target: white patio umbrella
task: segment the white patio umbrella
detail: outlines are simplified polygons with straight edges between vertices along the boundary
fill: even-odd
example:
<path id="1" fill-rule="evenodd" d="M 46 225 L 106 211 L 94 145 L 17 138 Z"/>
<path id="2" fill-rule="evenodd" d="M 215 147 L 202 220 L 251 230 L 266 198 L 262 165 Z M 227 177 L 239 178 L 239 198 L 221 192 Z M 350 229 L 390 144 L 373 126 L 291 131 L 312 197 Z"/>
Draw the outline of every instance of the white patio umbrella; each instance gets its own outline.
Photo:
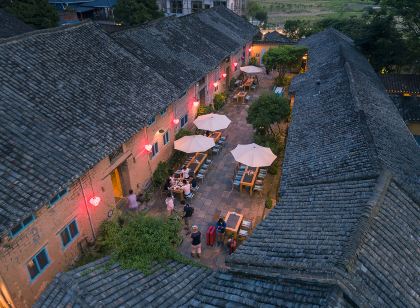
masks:
<path id="1" fill-rule="evenodd" d="M 276 158 L 276 155 L 273 154 L 270 148 L 260 146 L 254 143 L 250 144 L 244 145 L 239 145 L 234 149 L 231 152 L 234 157 L 236 161 L 248 166 L 253 167 L 259 167 L 270 166 Z"/>
<path id="2" fill-rule="evenodd" d="M 262 73 L 265 71 L 262 68 L 254 66 L 250 65 L 252 66 L 246 66 L 240 67 L 240 70 L 245 73 L 250 74 L 257 74 Z"/>
<path id="3" fill-rule="evenodd" d="M 214 139 L 200 135 L 194 135 L 190 136 L 185 136 L 175 141 L 174 146 L 175 144 L 175 149 L 178 150 L 182 151 L 186 153 L 190 153 L 201 152 L 206 151 L 214 146 L 215 146 Z"/>
<path id="4" fill-rule="evenodd" d="M 227 116 L 218 114 L 211 113 L 209 114 L 203 115 L 196 118 L 193 123 L 200 129 L 203 130 L 211 131 L 215 131 L 227 128 L 231 122 L 231 121 Z"/>

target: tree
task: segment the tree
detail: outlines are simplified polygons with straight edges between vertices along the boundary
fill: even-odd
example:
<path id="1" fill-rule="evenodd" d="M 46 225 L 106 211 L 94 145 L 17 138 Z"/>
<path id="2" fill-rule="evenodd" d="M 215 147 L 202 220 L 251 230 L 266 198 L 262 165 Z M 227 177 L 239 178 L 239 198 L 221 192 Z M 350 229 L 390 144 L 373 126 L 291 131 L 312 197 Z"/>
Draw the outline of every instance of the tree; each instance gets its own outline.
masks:
<path id="1" fill-rule="evenodd" d="M 48 28 L 57 26 L 59 19 L 57 11 L 48 2 L 48 0 L 16 0 L 12 1 L 2 0 L 0 3 L 7 11 L 14 15 L 21 20 L 26 23 L 32 25 L 37 28 Z"/>
<path id="2" fill-rule="evenodd" d="M 133 26 L 141 24 L 146 22 L 163 16 L 162 12 L 158 10 L 158 7 L 155 0 L 118 0 L 116 5 L 114 9 L 114 15 L 116 21 L 128 26 Z"/>
<path id="3" fill-rule="evenodd" d="M 253 102 L 248 110 L 247 122 L 253 125 L 254 129 L 261 130 L 266 134 L 270 133 L 274 136 L 274 132 L 271 126 L 274 124 L 278 124 L 288 118 L 290 111 L 289 102 L 287 98 L 278 96 L 273 93 L 264 93 L 254 102 Z"/>
<path id="4" fill-rule="evenodd" d="M 271 48 L 264 54 L 263 58 L 263 62 L 265 66 L 268 70 L 277 70 L 279 73 L 279 78 L 283 79 L 286 73 L 291 70 L 292 67 L 300 64 L 302 60 L 303 55 L 307 52 L 307 48 L 303 46 L 296 46 L 285 45 Z"/>
<path id="5" fill-rule="evenodd" d="M 257 2 L 255 1 L 251 1 L 248 3 L 247 12 L 249 17 L 253 17 L 262 22 L 267 22 L 268 17 L 266 9 Z"/>
<path id="6" fill-rule="evenodd" d="M 312 25 L 309 21 L 301 20 L 288 20 L 285 22 L 284 29 L 286 33 L 286 34 L 290 39 L 297 40 L 305 36 L 307 36 L 313 33 Z"/>

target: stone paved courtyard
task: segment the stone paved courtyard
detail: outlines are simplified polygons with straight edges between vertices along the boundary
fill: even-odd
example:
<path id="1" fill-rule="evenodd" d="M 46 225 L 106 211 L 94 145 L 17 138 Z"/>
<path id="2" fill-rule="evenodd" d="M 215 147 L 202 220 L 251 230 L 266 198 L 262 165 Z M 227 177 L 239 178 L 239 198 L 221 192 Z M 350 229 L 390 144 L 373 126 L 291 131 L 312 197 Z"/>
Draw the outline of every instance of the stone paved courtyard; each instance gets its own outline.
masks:
<path id="1" fill-rule="evenodd" d="M 228 128 L 223 131 L 223 135 L 227 137 L 227 142 L 221 152 L 211 158 L 213 161 L 203 183 L 199 182 L 200 188 L 190 203 L 195 209 L 193 217 L 191 219 L 191 225 L 197 224 L 202 234 L 202 256 L 200 262 L 212 268 L 220 268 L 225 266 L 224 260 L 227 254 L 227 248 L 206 246 L 205 239 L 205 234 L 208 227 L 216 222 L 215 219 L 220 211 L 224 217 L 228 211 L 233 211 L 244 215 L 244 218 L 253 220 L 254 227 L 261 221 L 264 214 L 264 204 L 266 197 L 266 191 L 261 194 L 255 193 L 251 197 L 247 191 L 240 192 L 234 188 L 232 191 L 232 179 L 236 163 L 230 151 L 239 144 L 247 144 L 253 142 L 253 131 L 252 126 L 248 124 L 246 120 L 249 104 L 231 101 L 223 108 L 222 113 L 226 114 L 232 121 Z M 252 102 L 264 91 L 271 90 L 274 77 L 273 75 L 265 75 L 260 77 L 260 84 L 257 90 L 250 92 Z M 166 207 L 163 196 L 160 193 L 155 196 L 153 204 L 149 208 L 148 213 L 154 215 L 166 215 Z M 182 254 L 190 258 L 190 237 L 183 231 L 184 240 L 180 248 Z M 272 177 L 268 176 L 265 182 L 265 190 L 268 190 L 271 186 Z M 182 212 L 182 208 L 178 200 L 175 201 L 175 210 Z"/>

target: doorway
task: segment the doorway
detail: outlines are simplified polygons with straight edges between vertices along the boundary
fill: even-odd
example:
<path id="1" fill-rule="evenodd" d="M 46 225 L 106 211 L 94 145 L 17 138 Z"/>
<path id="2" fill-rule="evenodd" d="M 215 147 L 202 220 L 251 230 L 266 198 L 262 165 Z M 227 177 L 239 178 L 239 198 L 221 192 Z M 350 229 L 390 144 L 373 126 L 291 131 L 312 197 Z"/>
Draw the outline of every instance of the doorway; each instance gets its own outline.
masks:
<path id="1" fill-rule="evenodd" d="M 200 90 L 199 95 L 200 104 L 202 105 L 205 105 L 205 93 L 206 87 L 204 87 Z"/>
<path id="2" fill-rule="evenodd" d="M 226 68 L 226 82 L 225 89 L 228 90 L 230 89 L 230 66 L 229 66 L 227 67 Z"/>
<path id="3" fill-rule="evenodd" d="M 117 202 L 129 194 L 130 185 L 127 162 L 125 161 L 116 168 L 111 172 L 111 179 L 113 188 L 113 192 L 116 203 Z"/>

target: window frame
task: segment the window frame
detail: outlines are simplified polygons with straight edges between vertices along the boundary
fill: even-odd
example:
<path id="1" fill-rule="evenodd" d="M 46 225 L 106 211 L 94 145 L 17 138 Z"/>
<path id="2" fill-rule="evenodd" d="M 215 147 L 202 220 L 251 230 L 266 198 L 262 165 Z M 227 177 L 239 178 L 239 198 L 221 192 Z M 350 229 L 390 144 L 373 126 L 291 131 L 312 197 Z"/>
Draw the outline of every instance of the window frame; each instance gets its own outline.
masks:
<path id="1" fill-rule="evenodd" d="M 170 137 L 169 130 L 167 130 L 163 135 L 163 144 L 165 145 L 169 143 L 170 141 Z"/>
<path id="2" fill-rule="evenodd" d="M 25 265 L 30 279 L 30 282 L 34 282 L 49 266 L 51 264 L 51 260 L 48 254 L 48 252 L 46 246 L 44 246 L 28 260 Z M 41 270 L 39 263 L 39 262 L 37 258 L 42 252 L 44 252 L 46 257 L 47 263 Z M 33 262 L 37 270 L 38 271 L 36 275 L 32 277 L 31 273 L 28 266 L 29 262 Z"/>
<path id="3" fill-rule="evenodd" d="M 62 246 L 63 249 L 67 249 L 72 242 L 79 236 L 80 232 L 76 218 L 75 218 L 67 224 L 64 228 L 62 228 L 58 234 L 58 235 L 60 238 Z M 74 222 L 77 232 L 74 236 L 72 236 L 70 230 L 70 225 L 73 224 Z M 64 245 L 62 234 L 64 232 L 68 232 L 66 233 L 69 239 L 69 241 L 65 244 Z"/>
<path id="4" fill-rule="evenodd" d="M 180 123 L 180 127 L 183 128 L 188 122 L 188 113 L 187 113 L 182 117 L 181 118 Z"/>
<path id="5" fill-rule="evenodd" d="M 156 156 L 159 152 L 159 148 L 158 143 L 157 141 L 152 144 L 151 158 L 157 157 Z"/>
<path id="6" fill-rule="evenodd" d="M 14 231 L 10 230 L 9 235 L 11 238 L 15 238 L 17 236 L 29 226 L 36 220 L 36 218 L 34 214 L 31 214 L 31 215 L 22 220 L 21 222 L 11 229 L 17 228 L 15 227 L 20 226 L 19 230 L 16 232 L 12 232 Z M 31 218 L 30 222 L 24 223 L 24 220 L 29 219 L 27 218 Z"/>

